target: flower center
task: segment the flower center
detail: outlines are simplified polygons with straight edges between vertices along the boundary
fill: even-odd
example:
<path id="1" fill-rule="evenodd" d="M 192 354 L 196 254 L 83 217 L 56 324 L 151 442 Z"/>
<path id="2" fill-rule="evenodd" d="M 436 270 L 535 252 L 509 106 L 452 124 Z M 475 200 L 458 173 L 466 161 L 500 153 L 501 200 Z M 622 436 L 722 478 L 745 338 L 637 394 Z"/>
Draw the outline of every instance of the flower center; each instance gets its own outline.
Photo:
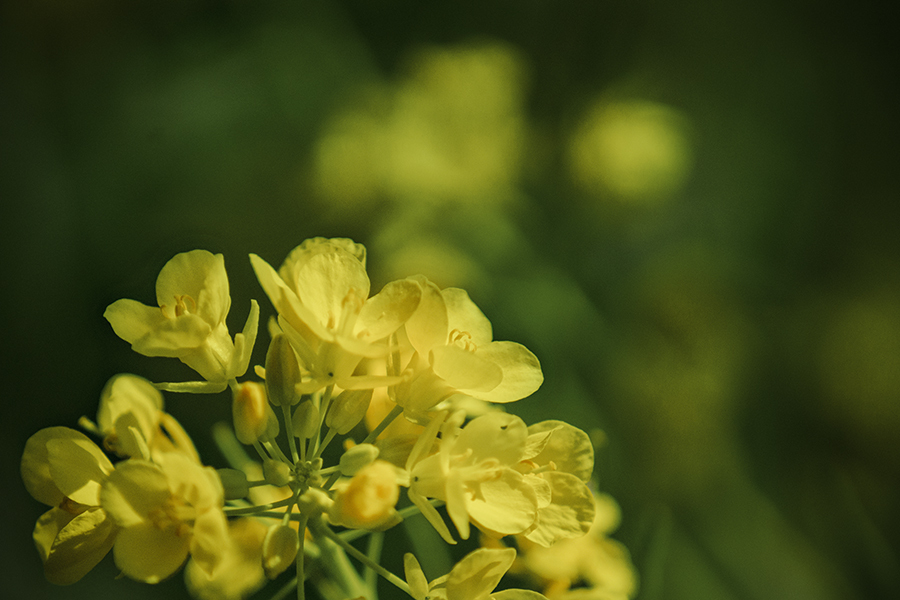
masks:
<path id="1" fill-rule="evenodd" d="M 173 318 L 170 310 L 174 312 L 174 317 L 176 318 L 186 314 L 192 314 L 197 312 L 197 303 L 190 295 L 186 294 L 176 295 L 174 297 L 175 302 L 174 307 L 170 307 L 170 305 L 163 305 L 160 307 L 164 315 L 168 318 Z"/>
<path id="2" fill-rule="evenodd" d="M 165 532 L 169 532 L 179 537 L 184 537 L 192 532 L 191 522 L 196 518 L 196 508 L 186 505 L 182 499 L 171 493 L 166 501 L 160 506 L 148 512 L 148 520 L 158 529 Z"/>
<path id="3" fill-rule="evenodd" d="M 448 345 L 455 345 L 463 349 L 473 353 L 477 350 L 477 347 L 473 341 L 470 333 L 456 329 L 453 329 L 449 334 Z"/>

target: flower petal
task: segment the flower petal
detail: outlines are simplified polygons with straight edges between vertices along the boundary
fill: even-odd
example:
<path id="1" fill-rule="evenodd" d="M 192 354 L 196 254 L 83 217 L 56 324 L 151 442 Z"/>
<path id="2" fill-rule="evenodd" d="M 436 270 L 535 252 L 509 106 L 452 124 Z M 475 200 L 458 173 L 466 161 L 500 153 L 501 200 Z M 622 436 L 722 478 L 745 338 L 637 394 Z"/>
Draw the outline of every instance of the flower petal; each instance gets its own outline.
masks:
<path id="1" fill-rule="evenodd" d="M 79 580 L 98 563 L 111 549 L 116 538 L 117 530 L 112 520 L 102 509 L 92 508 L 76 516 L 59 509 L 52 509 L 43 515 L 36 524 L 34 535 L 44 562 L 45 575 L 50 582 L 57 585 L 68 585 Z"/>
<path id="2" fill-rule="evenodd" d="M 230 298 L 229 285 L 222 254 L 213 254 L 205 250 L 195 250 L 178 254 L 166 263 L 157 278 L 156 287 L 157 300 L 160 307 L 175 305 L 177 298 L 186 295 L 191 297 L 196 303 L 196 313 L 212 327 L 224 322 L 230 307 Z"/>
<path id="3" fill-rule="evenodd" d="M 416 600 L 425 600 L 428 595 L 428 583 L 423 571 L 414 555 L 407 552 L 404 556 L 404 570 L 406 580 L 409 586 L 412 597 Z"/>
<path id="4" fill-rule="evenodd" d="M 117 566 L 127 576 L 146 583 L 158 583 L 175 573 L 188 557 L 190 536 L 177 536 L 174 532 L 160 529 L 147 523 L 120 530 L 113 549 L 114 558 Z"/>
<path id="5" fill-rule="evenodd" d="M 406 331 L 410 342 L 415 350 L 422 356 L 427 356 L 432 348 L 445 345 L 448 341 L 448 321 L 446 305 L 440 290 L 435 284 L 422 277 L 412 279 L 420 285 L 422 290 L 419 304 L 416 310 L 409 318 L 406 323 Z"/>
<path id="6" fill-rule="evenodd" d="M 499 479 L 485 482 L 480 485 L 481 496 L 468 501 L 467 505 L 471 521 L 499 535 L 510 535 L 523 533 L 533 525 L 537 517 L 537 498 L 535 493 L 519 473 L 506 468 Z"/>
<path id="7" fill-rule="evenodd" d="M 64 495 L 81 504 L 92 506 L 98 506 L 101 482 L 114 470 L 112 464 L 99 447 L 85 436 L 62 437 L 48 440 L 47 445 L 50 473 L 53 481 Z"/>
<path id="8" fill-rule="evenodd" d="M 190 545 L 191 556 L 200 568 L 208 574 L 212 574 L 223 559 L 229 545 L 228 524 L 222 510 L 215 508 L 206 511 L 198 516 L 194 524 Z"/>
<path id="9" fill-rule="evenodd" d="M 131 344 L 135 351 L 146 356 L 179 357 L 202 344 L 212 331 L 210 325 L 198 315 L 186 313 L 174 318 L 167 318 L 159 308 L 150 307 L 133 300 L 121 299 L 108 306 L 103 315 L 110 323 L 118 336 Z"/>
<path id="10" fill-rule="evenodd" d="M 413 280 L 407 279 L 392 282 L 388 284 L 377 294 L 366 301 L 358 317 L 354 332 L 358 337 L 372 341 L 383 339 L 396 331 L 417 309 L 422 293 L 421 286 Z"/>
<path id="11" fill-rule="evenodd" d="M 537 455 L 529 458 L 538 465 L 548 465 L 552 460 L 559 472 L 570 473 L 576 476 L 585 483 L 589 481 L 593 473 L 594 459 L 594 452 L 593 445 L 587 433 L 563 421 L 549 420 L 528 426 L 528 432 L 532 435 L 552 431 L 547 443 Z"/>
<path id="12" fill-rule="evenodd" d="M 119 464 L 102 485 L 100 493 L 100 506 L 109 513 L 121 527 L 137 526 L 145 522 L 148 513 L 161 506 L 170 496 L 168 481 L 159 466 L 144 460 L 130 459 Z"/>
<path id="13" fill-rule="evenodd" d="M 102 432 L 106 435 L 116 432 L 115 424 L 120 417 L 126 414 L 133 414 L 140 431 L 144 436 L 145 440 L 151 440 L 158 425 L 159 414 L 164 408 L 163 398 L 159 391 L 148 381 L 144 378 L 129 374 L 120 374 L 112 377 L 107 383 L 102 392 L 97 417 L 98 424 Z"/>
<path id="14" fill-rule="evenodd" d="M 479 549 L 468 554 L 454 566 L 449 575 L 447 582 L 447 600 L 487 600 L 515 559 L 516 551 L 510 547 L 505 549 Z"/>
<path id="15" fill-rule="evenodd" d="M 475 345 L 479 347 L 489 344 L 493 340 L 492 327 L 490 321 L 470 298 L 465 290 L 457 288 L 446 288 L 441 293 L 446 305 L 448 318 L 448 331 L 456 330 L 468 333 Z"/>
<path id="16" fill-rule="evenodd" d="M 594 520 L 595 512 L 595 503 L 589 488 L 577 477 L 568 473 L 558 472 L 548 472 L 541 476 L 550 483 L 552 492 L 550 505 L 540 510 L 535 528 L 526 534 L 527 539 L 543 546 L 548 547 L 563 539 L 581 537 L 589 531 Z"/>
<path id="17" fill-rule="evenodd" d="M 359 311 L 344 301 L 352 294 L 361 305 L 368 297 L 370 283 L 364 267 L 357 258 L 335 246 L 329 251 L 317 254 L 308 259 L 295 273 L 295 290 L 300 301 L 316 317 L 317 321 L 331 331 L 336 331 L 344 318 L 344 311 Z"/>
<path id="18" fill-rule="evenodd" d="M 57 506 L 67 497 L 61 492 L 51 476 L 47 442 L 53 439 L 83 439 L 89 441 L 87 437 L 82 433 L 67 427 L 48 427 L 40 430 L 31 436 L 26 443 L 20 466 L 22 478 L 27 490 L 36 500 L 50 506 Z"/>
<path id="19" fill-rule="evenodd" d="M 514 415 L 496 411 L 475 418 L 464 427 L 455 442 L 452 450 L 452 454 L 462 454 L 471 450 L 473 460 L 477 462 L 489 459 L 496 459 L 501 465 L 511 466 L 519 462 L 524 451 L 527 438 L 527 428 L 522 419 Z"/>
<path id="20" fill-rule="evenodd" d="M 524 589 L 507 589 L 491 595 L 492 600 L 547 600 L 546 596 L 538 592 Z"/>
<path id="21" fill-rule="evenodd" d="M 459 389 L 463 392 L 483 400 L 496 403 L 505 403 L 515 401 L 528 396 L 537 390 L 543 382 L 543 376 L 539 362 L 535 355 L 522 345 L 514 342 L 491 342 L 488 346 L 479 347 L 476 352 L 477 356 L 498 366 L 502 371 L 502 381 L 494 387 L 486 390 L 482 388 L 471 388 Z"/>
<path id="22" fill-rule="evenodd" d="M 453 387 L 461 391 L 468 390 L 475 390 L 483 394 L 487 393 L 497 387 L 504 378 L 504 374 L 500 367 L 490 360 L 486 360 L 478 353 L 474 353 L 454 345 L 438 346 L 432 349 L 432 367 L 435 373 Z M 464 392 L 476 396 L 473 392 Z"/>

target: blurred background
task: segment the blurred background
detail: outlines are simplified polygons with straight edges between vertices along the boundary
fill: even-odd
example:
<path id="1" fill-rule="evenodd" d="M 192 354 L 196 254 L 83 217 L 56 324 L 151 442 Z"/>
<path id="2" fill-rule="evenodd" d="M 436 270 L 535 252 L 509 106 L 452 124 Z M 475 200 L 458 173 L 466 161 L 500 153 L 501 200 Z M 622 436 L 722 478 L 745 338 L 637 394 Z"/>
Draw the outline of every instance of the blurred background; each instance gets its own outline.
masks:
<path id="1" fill-rule="evenodd" d="M 119 579 L 109 558 L 77 585 L 60 589 L 45 582 L 29 536 L 44 507 L 27 496 L 17 472 L 24 441 L 42 426 L 74 425 L 81 414 L 94 417 L 100 390 L 112 374 L 132 371 L 155 381 L 187 379 L 191 372 L 176 362 L 133 354 L 100 316 L 119 297 L 153 302 L 155 275 L 173 254 L 198 247 L 224 253 L 232 287 L 231 330 L 242 326 L 252 297 L 260 300 L 264 318 L 273 311 L 254 279 L 246 254 L 253 251 L 276 265 L 307 236 L 350 237 L 367 245 L 374 289 L 395 278 L 422 272 L 443 286 L 464 286 L 494 324 L 495 338 L 522 342 L 540 357 L 547 381 L 536 395 L 509 408 L 528 422 L 560 417 L 590 432 L 597 442 L 597 487 L 619 501 L 623 520 L 613 536 L 628 548 L 640 579 L 639 600 L 889 599 L 900 594 L 900 266 L 897 171 L 898 105 L 895 31 L 879 3 L 516 0 L 483 2 L 135 0 L 3 2 L 0 30 L 0 193 L 2 199 L 3 363 L 8 368 L 0 449 L 5 497 L 0 583 L 7 598 L 183 598 L 181 577 L 153 587 Z M 166 407 L 190 429 L 208 462 L 218 462 L 208 427 L 231 412 L 227 398 L 168 396 Z"/>

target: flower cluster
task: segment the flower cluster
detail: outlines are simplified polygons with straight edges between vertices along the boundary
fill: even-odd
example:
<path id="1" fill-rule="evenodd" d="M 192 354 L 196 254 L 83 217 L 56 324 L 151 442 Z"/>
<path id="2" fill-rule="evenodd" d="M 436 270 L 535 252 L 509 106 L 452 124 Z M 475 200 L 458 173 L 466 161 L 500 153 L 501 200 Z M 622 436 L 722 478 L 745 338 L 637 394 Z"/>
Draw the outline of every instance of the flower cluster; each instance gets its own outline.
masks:
<path id="1" fill-rule="evenodd" d="M 160 582 L 183 568 L 187 587 L 198 599 L 242 599 L 293 566 L 298 599 L 313 584 L 325 599 L 373 597 L 373 584 L 348 563 L 348 554 L 416 599 L 544 598 L 528 590 L 492 591 L 517 557 L 514 549 L 483 549 L 467 555 L 448 574 L 429 583 L 413 555 L 406 555 L 406 582 L 348 542 L 359 535 L 375 536 L 419 511 L 449 545 L 470 537 L 473 526 L 494 540 L 513 535 L 535 548 L 586 535 L 595 519 L 595 501 L 588 484 L 593 468 L 593 448 L 586 433 L 559 420 L 527 425 L 502 407 L 539 389 L 544 378 L 537 358 L 520 343 L 493 340 L 492 325 L 463 289 L 442 289 L 421 275 L 389 283 L 372 295 L 364 247 L 350 240 L 314 238 L 295 248 L 277 270 L 255 254 L 249 261 L 276 312 L 267 325 L 271 337 L 264 360 L 245 381 L 257 335 L 260 308 L 254 300 L 242 331 L 232 336 L 226 323 L 231 301 L 223 257 L 200 249 L 177 255 L 163 267 L 157 281 L 157 307 L 120 299 L 104 312 L 115 333 L 144 356 L 177 358 L 200 375 L 198 381 L 153 383 L 132 374 L 115 375 L 102 392 L 96 422 L 83 418 L 81 424 L 96 440 L 65 426 L 43 429 L 29 439 L 22 458 L 22 477 L 30 494 L 51 507 L 37 522 L 33 536 L 50 582 L 73 584 L 110 552 L 123 575 L 148 583 Z M 233 423 L 214 430 L 230 468 L 205 467 L 184 428 L 165 411 L 162 392 L 217 393 L 230 389 Z M 403 487 L 410 504 L 402 508 Z M 333 441 L 342 436 L 342 451 Z"/>

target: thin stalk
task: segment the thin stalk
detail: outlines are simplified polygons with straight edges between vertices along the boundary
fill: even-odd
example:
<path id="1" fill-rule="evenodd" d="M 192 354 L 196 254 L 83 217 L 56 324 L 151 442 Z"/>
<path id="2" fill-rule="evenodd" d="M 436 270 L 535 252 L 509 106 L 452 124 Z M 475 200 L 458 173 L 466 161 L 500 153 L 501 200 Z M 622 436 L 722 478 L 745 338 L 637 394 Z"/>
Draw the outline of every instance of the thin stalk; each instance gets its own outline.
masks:
<path id="1" fill-rule="evenodd" d="M 296 497 L 292 495 L 291 497 L 278 501 L 262 505 L 257 505 L 246 507 L 226 507 L 223 509 L 227 517 L 228 516 L 236 516 L 250 514 L 255 514 L 264 512 L 274 508 L 278 508 L 288 506 L 296 502 Z M 283 517 L 283 513 L 278 513 L 277 515 L 278 519 Z"/>
<path id="2" fill-rule="evenodd" d="M 368 541 L 367 554 L 368 558 L 375 564 L 380 564 L 381 553 L 384 539 L 384 532 L 377 531 L 372 533 Z M 378 600 L 377 581 L 377 572 L 369 568 L 365 572 L 365 582 L 371 593 L 371 600 Z"/>
<path id="3" fill-rule="evenodd" d="M 345 541 L 324 524 L 319 524 L 322 526 L 317 526 L 313 532 L 314 534 L 320 534 L 325 536 L 336 543 L 347 553 L 354 557 L 364 565 L 374 571 L 379 575 L 412 597 L 410 589 L 407 583 L 380 565 L 374 562 L 367 556 L 349 543 Z"/>
<path id="4" fill-rule="evenodd" d="M 296 557 L 297 587 L 297 600 L 305 600 L 305 575 L 304 570 L 305 560 L 304 549 L 305 535 L 308 519 L 308 515 L 304 515 L 299 522 L 299 546 Z"/>
<path id="5" fill-rule="evenodd" d="M 296 441 L 293 431 L 293 423 L 290 411 L 290 406 L 286 405 L 282 405 L 282 407 L 285 423 L 285 428 L 288 439 L 289 446 L 291 454 L 293 460 L 292 464 L 297 464 L 299 459 Z"/>

